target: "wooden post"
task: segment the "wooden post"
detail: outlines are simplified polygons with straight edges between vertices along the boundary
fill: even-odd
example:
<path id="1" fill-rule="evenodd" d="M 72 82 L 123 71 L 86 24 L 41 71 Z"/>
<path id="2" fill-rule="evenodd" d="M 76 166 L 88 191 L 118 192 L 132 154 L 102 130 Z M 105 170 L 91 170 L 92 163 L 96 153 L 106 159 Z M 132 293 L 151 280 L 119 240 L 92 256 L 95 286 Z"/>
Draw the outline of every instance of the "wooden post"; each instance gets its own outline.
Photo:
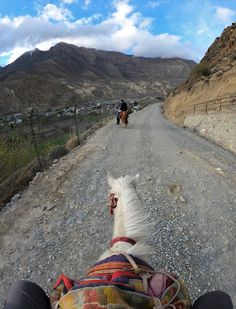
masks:
<path id="1" fill-rule="evenodd" d="M 76 106 L 74 106 L 74 116 L 75 122 L 76 134 L 78 141 L 78 145 L 80 145 L 79 133 L 78 128 L 77 118 L 76 111 Z"/>
<path id="2" fill-rule="evenodd" d="M 99 105 L 99 121 L 100 119 L 99 123 L 100 121 L 100 125 L 102 125 L 102 112 L 101 114 L 102 106 L 100 102 Z"/>
<path id="3" fill-rule="evenodd" d="M 43 167 L 40 157 L 36 141 L 35 137 L 35 133 L 33 127 L 33 110 L 32 110 L 29 117 L 30 125 L 31 134 L 33 143 L 35 150 L 39 166 L 40 170 L 44 169 L 43 168 Z"/>

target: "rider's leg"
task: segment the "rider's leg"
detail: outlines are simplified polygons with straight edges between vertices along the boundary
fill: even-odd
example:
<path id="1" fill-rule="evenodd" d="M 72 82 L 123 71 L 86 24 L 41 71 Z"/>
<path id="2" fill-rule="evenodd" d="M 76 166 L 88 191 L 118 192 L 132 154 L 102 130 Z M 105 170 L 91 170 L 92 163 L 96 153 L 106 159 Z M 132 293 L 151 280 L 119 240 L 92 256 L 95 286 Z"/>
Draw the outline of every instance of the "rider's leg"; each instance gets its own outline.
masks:
<path id="1" fill-rule="evenodd" d="M 203 295 L 196 300 L 193 306 L 193 309 L 233 309 L 233 305 L 230 296 L 226 293 L 222 291 L 212 291 L 214 292 L 210 292 Z"/>
<path id="2" fill-rule="evenodd" d="M 13 283 L 10 289 L 7 299 L 5 303 L 4 309 L 50 309 L 50 303 L 49 299 L 43 289 L 36 284 L 32 282 L 23 280 L 17 280 L 17 281 Z"/>

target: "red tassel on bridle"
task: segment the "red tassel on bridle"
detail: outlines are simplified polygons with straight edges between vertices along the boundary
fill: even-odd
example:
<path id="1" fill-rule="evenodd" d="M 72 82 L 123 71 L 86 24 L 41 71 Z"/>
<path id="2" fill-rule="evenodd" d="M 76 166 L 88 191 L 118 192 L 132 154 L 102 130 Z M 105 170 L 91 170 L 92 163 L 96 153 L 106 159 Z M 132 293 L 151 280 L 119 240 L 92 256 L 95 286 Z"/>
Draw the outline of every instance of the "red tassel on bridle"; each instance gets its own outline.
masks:
<path id="1" fill-rule="evenodd" d="M 113 208 L 114 210 L 117 206 L 118 199 L 119 198 L 115 197 L 115 194 L 111 193 L 109 197 L 109 204 L 110 210 L 110 214 L 113 215 Z"/>

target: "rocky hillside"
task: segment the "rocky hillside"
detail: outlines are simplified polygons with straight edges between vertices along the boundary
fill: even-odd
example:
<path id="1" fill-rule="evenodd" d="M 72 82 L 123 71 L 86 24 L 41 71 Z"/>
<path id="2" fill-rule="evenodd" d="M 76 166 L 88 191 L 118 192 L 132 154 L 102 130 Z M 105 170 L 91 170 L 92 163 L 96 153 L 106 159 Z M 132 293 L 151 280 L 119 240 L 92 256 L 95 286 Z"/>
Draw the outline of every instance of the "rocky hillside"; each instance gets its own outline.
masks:
<path id="1" fill-rule="evenodd" d="M 195 67 L 186 81 L 175 89 L 168 97 L 165 103 L 165 114 L 174 121 L 179 123 L 183 123 L 186 116 L 193 113 L 194 104 L 202 102 L 236 95 L 236 23 L 234 23 L 229 27 L 225 28 L 221 36 L 216 38 L 199 64 Z"/>
<path id="2" fill-rule="evenodd" d="M 29 107 L 33 107 L 39 109 L 44 109 L 50 107 L 65 106 L 75 102 L 84 102 L 97 99 L 109 99 L 155 97 L 165 97 L 168 91 L 186 79 L 195 65 L 194 61 L 179 59 L 169 59 L 137 57 L 125 55 L 121 53 L 96 50 L 79 47 L 70 44 L 60 43 L 53 47 L 48 51 L 33 50 L 24 54 L 11 64 L 5 67 L 0 70 L 0 109 L 1 113 L 25 111 Z"/>

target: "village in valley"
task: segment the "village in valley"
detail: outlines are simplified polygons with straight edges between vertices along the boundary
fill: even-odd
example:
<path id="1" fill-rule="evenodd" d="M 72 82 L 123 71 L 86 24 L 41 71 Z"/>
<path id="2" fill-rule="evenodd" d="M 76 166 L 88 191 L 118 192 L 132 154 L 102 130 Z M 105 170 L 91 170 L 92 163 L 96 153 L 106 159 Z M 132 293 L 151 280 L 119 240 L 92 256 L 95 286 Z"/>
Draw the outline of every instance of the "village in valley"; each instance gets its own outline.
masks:
<path id="1" fill-rule="evenodd" d="M 70 107 L 68 106 L 64 108 L 50 108 L 45 111 L 39 111 L 31 109 L 28 113 L 8 113 L 10 114 L 0 116 L 0 127 L 21 125 L 28 116 L 32 113 L 35 117 L 44 118 L 64 119 L 69 117 L 73 117 L 76 112 L 76 115 L 80 114 L 81 115 L 89 115 L 93 114 L 94 115 L 99 114 L 101 109 L 104 111 L 110 112 L 110 115 L 112 115 L 112 112 L 115 113 L 115 107 L 119 105 L 121 101 L 117 100 L 111 101 L 106 101 L 100 100 L 96 102 L 88 102 L 83 105 L 77 105 Z M 140 109 L 139 104 L 136 100 L 128 100 L 131 111 L 137 111 Z"/>

